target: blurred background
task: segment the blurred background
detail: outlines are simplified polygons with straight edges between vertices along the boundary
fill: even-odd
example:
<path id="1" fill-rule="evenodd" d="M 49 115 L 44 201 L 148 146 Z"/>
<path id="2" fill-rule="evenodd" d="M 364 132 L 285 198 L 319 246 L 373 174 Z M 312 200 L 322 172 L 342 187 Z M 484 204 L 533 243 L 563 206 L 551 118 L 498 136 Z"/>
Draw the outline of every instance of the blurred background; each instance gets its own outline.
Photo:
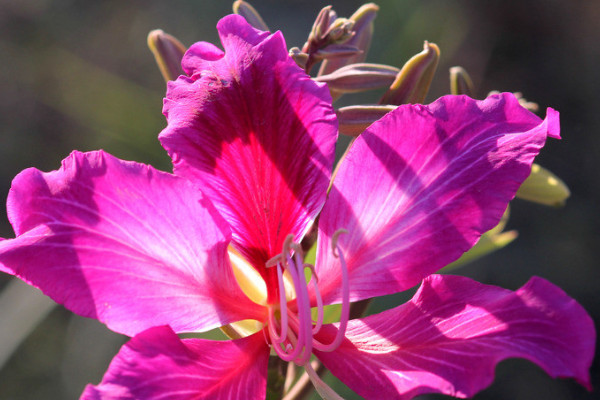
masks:
<path id="1" fill-rule="evenodd" d="M 508 229 L 517 229 L 521 236 L 507 248 L 470 264 L 457 272 L 484 282 L 515 290 L 536 274 L 556 283 L 586 308 L 598 325 L 600 318 L 600 178 L 598 171 L 600 159 L 600 1 L 523 0 L 515 1 L 381 0 L 374 41 L 367 61 L 399 66 L 422 49 L 424 39 L 437 43 L 443 55 L 427 101 L 449 92 L 448 68 L 459 64 L 469 70 L 481 99 L 491 90 L 518 91 L 545 110 L 548 105 L 560 111 L 563 141 L 550 140 L 537 161 L 567 182 L 573 194 L 565 207 L 557 209 L 515 200 Z M 85 0 L 0 0 L 0 202 L 4 205 L 12 177 L 31 165 L 46 171 L 57 169 L 61 161 L 74 149 L 85 151 L 101 148 L 121 158 L 148 163 L 167 171 L 171 163 L 156 139 L 165 122 L 161 112 L 165 84 L 146 45 L 147 32 L 158 27 L 176 36 L 187 46 L 199 40 L 219 43 L 215 27 L 218 19 L 232 11 L 228 1 Z M 126 340 L 97 322 L 79 317 L 48 301 L 36 291 L 3 275 L 0 279 L 0 399 L 76 399 L 87 382 L 98 383 L 111 359 Z M 591 372 L 596 392 L 589 393 L 571 380 L 552 380 L 540 368 L 520 359 L 499 364 L 494 385 L 474 397 L 478 399 L 600 399 L 600 370 L 597 358 Z M 317 1 L 253 0 L 254 4 L 272 30 L 282 30 L 289 46 L 301 47 L 320 8 L 328 4 Z M 332 1 L 339 16 L 350 16 L 362 3 L 355 0 Z M 0 237 L 14 237 L 3 207 L 0 213 Z M 381 308 L 401 300 L 401 295 L 374 306 Z M 361 97 L 362 101 L 376 101 L 381 93 Z M 438 400 L 444 396 L 423 396 Z"/>

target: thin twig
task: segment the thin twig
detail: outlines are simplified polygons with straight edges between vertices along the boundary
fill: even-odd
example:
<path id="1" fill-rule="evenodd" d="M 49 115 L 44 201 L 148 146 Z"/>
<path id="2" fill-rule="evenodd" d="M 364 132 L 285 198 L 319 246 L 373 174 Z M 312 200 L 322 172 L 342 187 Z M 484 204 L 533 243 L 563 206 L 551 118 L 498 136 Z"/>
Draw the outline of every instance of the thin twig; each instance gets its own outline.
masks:
<path id="1" fill-rule="evenodd" d="M 284 396 L 282 400 L 296 400 L 301 399 L 309 393 L 309 391 L 313 389 L 310 383 L 310 379 L 307 373 L 303 371 L 303 373 L 295 384 L 288 393 Z M 311 362 L 311 366 L 320 377 L 325 373 L 325 369 L 319 361 L 315 360 Z"/>

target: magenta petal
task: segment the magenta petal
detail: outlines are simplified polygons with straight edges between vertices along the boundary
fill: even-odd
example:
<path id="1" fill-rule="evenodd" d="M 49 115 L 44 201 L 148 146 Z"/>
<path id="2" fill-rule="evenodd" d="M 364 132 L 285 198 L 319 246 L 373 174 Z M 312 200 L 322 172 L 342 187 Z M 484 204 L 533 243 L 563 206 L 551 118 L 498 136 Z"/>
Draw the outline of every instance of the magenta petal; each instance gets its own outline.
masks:
<path id="1" fill-rule="evenodd" d="M 266 395 L 266 384 L 269 350 L 262 333 L 232 341 L 214 341 L 199 339 L 179 339 L 169 327 L 163 326 L 149 329 L 136 336 L 123 346 L 111 363 L 101 383 L 96 386 L 88 385 L 80 398 L 86 400 L 130 400 L 139 399 L 150 400 L 167 399 L 171 400 L 182 399 L 235 399 L 264 400 Z"/>
<path id="2" fill-rule="evenodd" d="M 74 152 L 64 161 L 60 170 L 44 173 L 32 168 L 22 172 L 14 179 L 8 200 L 8 214 L 18 238 L 0 242 L 0 270 L 19 276 L 71 310 L 83 316 L 97 318 L 117 332 L 133 335 L 151 326 L 170 324 L 177 332 L 204 330 L 245 318 L 261 318 L 261 309 L 242 293 L 233 275 L 227 254 L 230 232 L 226 223 L 196 187 L 186 180 L 141 164 L 123 161 L 100 151 L 88 153 Z"/>
<path id="3" fill-rule="evenodd" d="M 582 307 L 557 287 L 540 278 L 533 278 L 516 292 L 481 284 L 464 277 L 433 275 L 426 279 L 411 301 L 399 307 L 363 319 L 350 321 L 345 340 L 337 350 L 331 353 L 315 353 L 330 371 L 359 394 L 368 399 L 409 399 L 419 394 L 435 392 L 458 397 L 470 397 L 492 383 L 496 364 L 502 360 L 515 357 L 527 359 L 539 365 L 552 377 L 571 377 L 590 389 L 589 369 L 594 355 L 595 333 L 593 322 Z M 333 326 L 327 326 L 325 332 L 319 339 L 325 341 L 332 340 L 336 330 Z"/>
<path id="4" fill-rule="evenodd" d="M 337 132 L 337 123 L 327 87 L 314 82 L 290 59 L 281 33 L 270 34 L 254 30 L 241 16 L 233 15 L 220 20 L 218 28 L 225 50 L 224 57 L 210 61 L 205 45 L 194 47 L 184 57 L 184 67 L 194 75 L 170 82 L 164 107 L 169 126 L 160 134 L 161 142 L 173 159 L 175 174 L 195 180 L 232 227 L 234 244 L 247 259 L 260 269 L 266 260 L 280 252 L 285 237 L 290 233 L 299 241 L 323 206 L 330 178 Z"/>
<path id="5" fill-rule="evenodd" d="M 200 72 L 206 61 L 208 61 L 210 66 L 210 62 L 218 60 L 224 56 L 224 52 L 213 44 L 205 42 L 197 42 L 190 47 L 186 52 L 182 61 L 182 67 L 185 73 L 191 76 L 196 72 Z"/>
<path id="6" fill-rule="evenodd" d="M 476 243 L 482 233 L 496 225 L 519 187 L 529 174 L 532 162 L 548 136 L 558 136 L 558 113 L 550 108 L 544 121 L 520 106 L 513 94 L 501 94 L 479 102 L 464 96 L 446 96 L 429 105 L 406 105 L 400 107 L 372 125 L 357 139 L 341 164 L 319 222 L 320 238 L 316 264 L 325 303 L 340 302 L 339 261 L 331 255 L 330 239 L 336 230 L 344 227 L 349 233 L 340 237 L 341 250 L 348 263 L 352 301 L 402 291 L 415 285 L 425 277 L 455 260 Z"/>

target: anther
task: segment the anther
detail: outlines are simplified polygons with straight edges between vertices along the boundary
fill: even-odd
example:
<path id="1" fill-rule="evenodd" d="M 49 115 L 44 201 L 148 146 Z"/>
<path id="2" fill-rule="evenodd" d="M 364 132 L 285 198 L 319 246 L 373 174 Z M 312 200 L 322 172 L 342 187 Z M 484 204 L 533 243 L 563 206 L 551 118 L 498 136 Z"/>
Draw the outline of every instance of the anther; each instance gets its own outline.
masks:
<path id="1" fill-rule="evenodd" d="M 270 268 L 276 266 L 282 262 L 282 256 L 281 254 L 277 254 L 265 262 L 265 266 L 266 268 Z"/>
<path id="2" fill-rule="evenodd" d="M 350 306 L 349 295 L 349 282 L 348 271 L 344 256 L 340 250 L 338 244 L 339 235 L 348 232 L 344 229 L 338 229 L 332 237 L 332 251 L 335 257 L 339 259 L 342 276 L 342 309 L 337 333 L 335 338 L 331 343 L 326 345 L 319 342 L 315 339 L 313 343 L 316 349 L 325 352 L 329 352 L 335 350 L 341 343 L 344 337 L 349 317 Z"/>
<path id="3" fill-rule="evenodd" d="M 342 234 L 346 234 L 349 232 L 345 229 L 337 229 L 339 230 L 335 231 L 333 235 L 331 240 L 332 252 L 335 257 L 338 258 L 337 243 L 338 245 L 339 236 Z"/>

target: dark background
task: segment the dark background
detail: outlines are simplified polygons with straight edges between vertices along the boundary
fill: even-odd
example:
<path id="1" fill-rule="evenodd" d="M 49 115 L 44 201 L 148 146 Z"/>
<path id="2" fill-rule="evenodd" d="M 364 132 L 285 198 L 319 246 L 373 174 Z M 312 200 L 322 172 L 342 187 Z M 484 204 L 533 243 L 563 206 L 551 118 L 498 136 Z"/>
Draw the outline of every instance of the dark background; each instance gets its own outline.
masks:
<path id="1" fill-rule="evenodd" d="M 592 1 L 521 0 L 511 1 L 379 0 L 380 9 L 373 46 L 367 61 L 399 66 L 422 49 L 423 39 L 438 43 L 443 55 L 428 101 L 449 92 L 448 67 L 461 64 L 471 73 L 481 99 L 489 90 L 520 91 L 544 110 L 548 105 L 560 111 L 563 141 L 551 140 L 536 161 L 561 176 L 573 192 L 565 208 L 556 209 L 515 200 L 508 229 L 517 229 L 521 236 L 508 247 L 458 271 L 481 281 L 516 290 L 532 275 L 539 275 L 559 285 L 586 308 L 596 322 L 600 320 L 600 214 L 598 210 L 600 195 L 598 168 L 600 152 L 600 70 L 600 2 Z M 155 138 L 165 124 L 161 111 L 165 85 L 146 46 L 146 34 L 158 27 L 178 37 L 186 46 L 200 39 L 218 43 L 215 23 L 232 9 L 228 2 L 135 0 L 86 1 L 78 0 L 0 0 L 0 200 L 4 205 L 12 177 L 31 165 L 43 170 L 54 170 L 73 148 L 84 151 L 102 148 L 121 158 L 145 162 L 168 171 L 171 163 Z M 75 399 L 87 382 L 97 383 L 124 339 L 95 321 L 82 319 L 57 306 L 29 335 L 0 370 L 0 399 Z M 509 360 L 498 365 L 496 382 L 475 399 L 600 399 L 599 391 L 589 393 L 571 380 L 552 380 L 540 368 L 521 360 Z M 293 1 L 257 0 L 252 2 L 273 30 L 283 30 L 289 47 L 302 45 L 319 9 L 327 4 L 316 1 Z M 348 16 L 362 3 L 352 0 L 338 0 L 332 3 L 340 16 Z M 3 209 L 0 214 L 0 238 L 14 236 Z M 598 360 L 591 369 L 594 386 L 600 391 Z M 0 276 L 0 291 L 10 281 L 7 276 Z M 375 101 L 378 95 L 370 95 L 361 101 Z"/>

